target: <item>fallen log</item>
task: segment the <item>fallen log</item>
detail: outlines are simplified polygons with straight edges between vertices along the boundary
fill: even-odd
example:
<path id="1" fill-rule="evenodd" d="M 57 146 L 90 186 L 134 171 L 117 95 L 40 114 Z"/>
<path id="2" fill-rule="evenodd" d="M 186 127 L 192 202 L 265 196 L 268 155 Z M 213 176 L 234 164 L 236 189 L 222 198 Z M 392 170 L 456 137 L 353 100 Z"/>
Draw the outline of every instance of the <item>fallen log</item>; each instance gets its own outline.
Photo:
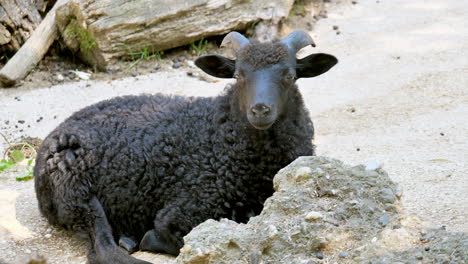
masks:
<path id="1" fill-rule="evenodd" d="M 57 25 L 66 45 L 84 61 L 103 70 L 113 60 L 125 56 L 132 52 L 137 52 L 146 50 L 155 52 L 189 44 L 194 41 L 211 36 L 224 34 L 233 30 L 242 30 L 250 23 L 258 21 L 269 21 L 273 24 L 277 24 L 289 14 L 294 0 L 175 0 L 171 1 L 163 0 L 97 0 L 93 1 L 83 0 L 75 0 L 57 9 Z"/>
<path id="2" fill-rule="evenodd" d="M 19 80 L 22 80 L 35 66 L 42 58 L 48 50 L 50 46 L 57 37 L 57 29 L 55 23 L 55 11 L 57 7 L 69 1 L 70 0 L 58 0 L 41 23 L 26 42 L 7 63 L 0 71 L 0 83 L 7 87 L 12 86 Z"/>

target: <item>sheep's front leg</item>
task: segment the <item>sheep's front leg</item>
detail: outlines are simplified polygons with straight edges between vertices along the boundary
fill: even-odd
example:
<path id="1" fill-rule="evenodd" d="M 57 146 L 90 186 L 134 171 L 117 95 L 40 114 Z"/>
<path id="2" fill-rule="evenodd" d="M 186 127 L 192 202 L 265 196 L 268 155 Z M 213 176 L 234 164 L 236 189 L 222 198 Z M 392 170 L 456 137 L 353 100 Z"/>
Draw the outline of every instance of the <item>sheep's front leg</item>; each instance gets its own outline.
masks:
<path id="1" fill-rule="evenodd" d="M 217 207 L 213 201 L 217 201 L 215 197 L 209 197 L 214 199 L 204 203 L 198 202 L 196 198 L 182 199 L 169 204 L 164 208 L 157 212 L 154 223 L 154 230 L 149 230 L 140 243 L 140 250 L 166 253 L 177 256 L 181 247 L 183 246 L 183 236 L 190 232 L 194 227 L 208 219 L 212 218 L 217 219 L 221 217 L 225 217 L 223 208 L 221 206 Z"/>
<path id="2" fill-rule="evenodd" d="M 151 230 L 147 231 L 142 240 L 140 243 L 140 250 L 144 251 L 157 252 L 167 253 L 173 255 L 178 255 L 179 253 L 179 248 L 175 245 L 174 244 L 167 241 L 162 237 L 153 229 L 154 230 Z"/>
<path id="3" fill-rule="evenodd" d="M 122 249 L 115 242 L 112 234 L 112 230 L 101 204 L 94 196 L 89 203 L 90 212 L 87 216 L 87 221 L 89 225 L 89 232 L 91 240 L 91 245 L 88 258 L 90 264 L 150 264 L 149 262 L 143 261 L 130 256 Z"/>

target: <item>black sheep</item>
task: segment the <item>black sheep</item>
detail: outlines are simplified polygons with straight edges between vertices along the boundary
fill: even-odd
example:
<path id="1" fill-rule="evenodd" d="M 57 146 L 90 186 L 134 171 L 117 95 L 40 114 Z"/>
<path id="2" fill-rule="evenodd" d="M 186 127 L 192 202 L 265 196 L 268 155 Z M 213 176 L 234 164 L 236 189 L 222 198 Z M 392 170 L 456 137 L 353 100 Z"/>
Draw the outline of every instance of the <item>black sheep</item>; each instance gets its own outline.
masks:
<path id="1" fill-rule="evenodd" d="M 129 251 L 140 249 L 177 255 L 183 244 L 183 238 L 192 228 L 208 219 L 228 218 L 244 223 L 252 216 L 261 213 L 264 200 L 273 194 L 272 177 L 282 168 L 301 155 L 314 155 L 313 126 L 295 82 L 298 78 L 319 76 L 337 63 L 336 57 L 325 54 L 315 54 L 296 60 L 296 51 L 314 42 L 305 32 L 295 31 L 284 39 L 267 43 L 251 42 L 236 31 L 227 35 L 222 45 L 231 45 L 236 52 L 237 60 L 231 60 L 219 55 L 202 56 L 196 60 L 196 65 L 209 74 L 222 78 L 237 78 L 236 83 L 228 86 L 222 95 L 210 98 L 157 95 L 125 96 L 104 101 L 78 111 L 56 128 L 44 141 L 39 152 L 35 169 L 35 186 L 40 212 L 52 223 L 73 230 L 87 232 L 91 241 L 88 258 L 91 263 L 147 263 L 129 256 L 117 243 Z"/>

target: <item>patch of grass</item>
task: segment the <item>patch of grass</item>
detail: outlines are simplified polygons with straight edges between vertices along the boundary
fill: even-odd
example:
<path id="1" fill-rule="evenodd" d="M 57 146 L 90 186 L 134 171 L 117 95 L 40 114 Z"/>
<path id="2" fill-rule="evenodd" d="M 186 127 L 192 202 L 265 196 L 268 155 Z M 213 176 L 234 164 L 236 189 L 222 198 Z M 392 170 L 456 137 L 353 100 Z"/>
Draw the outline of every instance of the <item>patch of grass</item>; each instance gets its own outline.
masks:
<path id="1" fill-rule="evenodd" d="M 203 38 L 197 42 L 195 41 L 190 44 L 191 53 L 194 55 L 199 56 L 205 54 L 207 51 L 209 44 L 208 40 L 206 40 Z"/>
<path id="2" fill-rule="evenodd" d="M 165 52 L 152 49 L 151 48 L 151 52 L 148 47 L 145 47 L 142 51 L 134 52 L 124 43 L 119 43 L 116 45 L 122 46 L 126 46 L 128 50 L 128 51 L 127 55 L 131 58 L 132 62 L 127 69 L 127 70 L 132 68 L 137 65 L 140 61 L 144 60 L 148 61 L 152 59 L 157 59 L 160 63 Z"/>
<path id="3" fill-rule="evenodd" d="M 307 10 L 306 9 L 306 5 L 310 4 L 311 1 L 309 0 L 295 0 L 292 8 L 291 11 L 293 15 L 305 17 L 306 15 Z"/>
<path id="4" fill-rule="evenodd" d="M 254 33 L 255 33 L 255 29 L 257 25 L 260 21 L 255 21 L 253 22 L 249 22 L 251 23 L 247 24 L 245 34 L 246 37 L 249 38 L 253 37 Z"/>
<path id="5" fill-rule="evenodd" d="M 11 144 L 6 137 L 6 136 L 0 133 L 4 140 L 7 142 L 8 146 L 3 155 L 3 157 L 0 161 L 0 172 L 10 169 L 12 169 L 16 172 L 21 172 L 14 178 L 18 181 L 22 181 L 29 180 L 33 178 L 33 172 L 34 168 L 33 164 L 37 155 L 35 148 L 27 142 L 23 142 Z M 17 164 L 27 159 L 26 167 L 24 171 L 20 171 Z"/>

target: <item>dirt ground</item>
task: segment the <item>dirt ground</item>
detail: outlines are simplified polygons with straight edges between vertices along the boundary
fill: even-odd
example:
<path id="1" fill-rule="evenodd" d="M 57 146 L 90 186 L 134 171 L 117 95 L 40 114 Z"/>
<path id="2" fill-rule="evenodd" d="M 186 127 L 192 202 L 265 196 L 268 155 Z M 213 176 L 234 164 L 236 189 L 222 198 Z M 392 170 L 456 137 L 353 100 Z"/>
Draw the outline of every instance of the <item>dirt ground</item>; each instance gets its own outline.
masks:
<path id="1" fill-rule="evenodd" d="M 407 211 L 427 222 L 431 226 L 445 226 L 448 231 L 468 233 L 468 57 L 468 0 L 359 0 L 328 4 L 328 17 L 319 21 L 310 32 L 317 44 L 317 49 L 307 48 L 300 52 L 299 57 L 315 52 L 331 53 L 340 59 L 339 64 L 323 76 L 297 81 L 316 127 L 317 154 L 339 159 L 350 165 L 375 161 L 383 164 L 384 168 L 403 190 L 402 202 Z M 192 66 L 191 57 L 187 56 L 183 62 L 184 67 L 174 70 L 172 61 L 162 65 L 156 61 L 146 63 L 145 74 L 130 72 L 132 76 L 121 79 L 118 74 L 101 77 L 97 74 L 87 81 L 63 82 L 49 79 L 57 76 L 42 76 L 49 81 L 41 83 L 31 79 L 18 88 L 0 90 L 0 131 L 12 140 L 26 136 L 43 138 L 66 117 L 83 107 L 102 100 L 120 95 L 162 92 L 181 95 L 214 96 L 220 93 L 227 81 L 206 77 Z M 82 240 L 74 235 L 48 225 L 38 212 L 34 191 L 33 181 L 17 182 L 14 176 L 19 172 L 9 171 L 0 174 L 0 263 L 23 263 L 30 255 L 39 254 L 46 256 L 49 263 L 86 263 L 85 246 Z M 143 257 L 159 263 L 167 263 L 172 260 L 163 256 L 154 257 L 147 255 Z M 7 144 L 0 142 L 0 150 L 2 154 Z"/>

